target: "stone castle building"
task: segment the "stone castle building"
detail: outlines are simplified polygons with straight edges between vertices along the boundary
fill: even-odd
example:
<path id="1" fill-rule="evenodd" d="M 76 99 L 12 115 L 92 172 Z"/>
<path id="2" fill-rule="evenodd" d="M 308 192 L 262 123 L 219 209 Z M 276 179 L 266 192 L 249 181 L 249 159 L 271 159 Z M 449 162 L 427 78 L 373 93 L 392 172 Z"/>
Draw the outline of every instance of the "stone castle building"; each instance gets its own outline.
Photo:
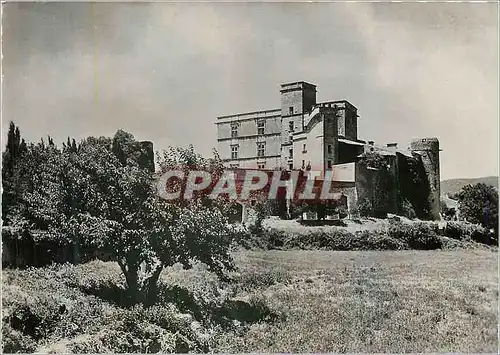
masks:
<path id="1" fill-rule="evenodd" d="M 375 152 L 385 157 L 394 183 L 389 193 L 391 201 L 390 212 L 399 213 L 404 199 L 416 207 L 417 201 L 423 193 L 428 206 L 430 218 L 439 219 L 440 201 L 439 142 L 437 138 L 414 139 L 411 143 L 409 149 L 400 150 L 395 142 L 381 146 L 358 138 L 358 109 L 347 100 L 317 102 L 315 85 L 301 81 L 281 84 L 281 108 L 222 116 L 218 117 L 216 122 L 218 134 L 218 152 L 227 167 L 235 169 L 296 170 L 334 171 L 334 182 L 339 194 L 347 197 L 348 207 L 352 208 L 360 198 L 368 198 L 372 195 L 371 186 L 374 173 L 357 163 L 364 153 Z M 421 186 L 415 186 L 415 172 L 425 184 Z"/>

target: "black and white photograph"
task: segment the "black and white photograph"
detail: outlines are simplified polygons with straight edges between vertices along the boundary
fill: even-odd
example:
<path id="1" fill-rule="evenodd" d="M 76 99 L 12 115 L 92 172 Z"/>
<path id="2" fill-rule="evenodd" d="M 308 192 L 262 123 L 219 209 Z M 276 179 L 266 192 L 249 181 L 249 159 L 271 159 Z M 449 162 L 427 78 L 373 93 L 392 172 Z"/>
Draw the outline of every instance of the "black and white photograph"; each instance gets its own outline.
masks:
<path id="1" fill-rule="evenodd" d="M 499 353 L 498 213 L 499 144 L 499 2 L 241 1 L 189 1 L 35 2 L 7 0 L 1 3 L 1 112 L 2 182 L 1 353 Z"/>

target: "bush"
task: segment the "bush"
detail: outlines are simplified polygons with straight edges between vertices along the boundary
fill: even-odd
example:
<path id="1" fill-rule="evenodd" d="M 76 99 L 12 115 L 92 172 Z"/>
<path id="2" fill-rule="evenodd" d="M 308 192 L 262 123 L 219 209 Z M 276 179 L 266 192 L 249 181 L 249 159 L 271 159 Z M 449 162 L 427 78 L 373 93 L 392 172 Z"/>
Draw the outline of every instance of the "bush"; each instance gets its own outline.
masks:
<path id="1" fill-rule="evenodd" d="M 389 225 L 387 232 L 389 237 L 401 240 L 407 244 L 409 248 L 419 250 L 425 250 L 440 249 L 442 246 L 442 242 L 438 235 L 438 225 L 435 223 L 429 223 L 421 222 L 406 224 L 395 222 Z"/>
<path id="2" fill-rule="evenodd" d="M 267 237 L 268 249 L 303 249 L 307 250 L 314 249 L 334 250 L 339 251 L 362 250 L 394 250 L 409 249 L 408 245 L 404 241 L 392 238 L 383 231 L 370 231 L 366 230 L 353 233 L 341 228 L 332 229 L 327 232 L 320 230 L 312 230 L 308 233 L 289 233 L 274 229 L 266 230 L 264 234 Z"/>
<path id="3" fill-rule="evenodd" d="M 239 225 L 234 230 L 234 236 L 233 240 L 234 244 L 234 247 L 242 247 L 246 249 L 255 249 L 253 248 L 262 249 L 266 249 L 267 245 L 263 233 L 263 228 L 254 228 L 250 225 L 248 228 L 244 225 Z"/>
<path id="4" fill-rule="evenodd" d="M 496 234 L 481 226 L 465 222 L 447 222 L 445 227 L 443 230 L 443 235 L 450 238 L 462 241 L 472 241 L 484 244 L 491 245 L 498 243 L 498 240 Z"/>
<path id="5" fill-rule="evenodd" d="M 77 267 L 70 265 L 55 265 L 43 268 L 23 270 L 9 270 L 3 274 L 3 325 L 3 352 L 35 352 L 41 345 L 50 344 L 46 351 L 61 350 L 58 346 L 62 346 L 64 351 L 83 352 L 209 352 L 220 327 L 212 319 L 213 313 L 223 307 L 229 296 L 219 288 L 220 280 L 202 265 L 205 271 L 195 270 L 191 272 L 192 280 L 187 274 L 192 270 L 183 270 L 179 277 L 192 285 L 193 289 L 185 290 L 176 285 L 176 280 L 170 279 L 173 286 L 160 283 L 161 290 L 162 302 L 147 308 L 140 306 L 125 308 L 116 307 L 116 303 L 123 303 L 110 298 L 105 302 L 98 297 L 89 294 L 97 294 L 108 287 L 124 284 L 123 276 L 117 264 L 96 261 Z M 166 295 L 164 291 L 173 289 L 185 291 Z M 187 300 L 192 303 L 185 302 L 185 310 L 181 310 L 177 304 Z M 182 299 L 176 295 L 186 295 L 189 297 Z M 73 339 L 69 343 L 64 339 Z"/>
<path id="6" fill-rule="evenodd" d="M 187 352 L 191 351 L 200 352 L 205 352 L 209 351 L 209 345 L 201 331 L 201 327 L 197 327 L 191 316 L 180 313 L 173 305 L 155 306 L 145 309 L 140 305 L 127 310 L 118 309 L 106 318 L 107 329 L 77 340 L 73 340 L 68 346 L 71 351 L 79 353 L 97 352 L 126 353 L 138 352 L 143 353 L 156 353 Z"/>
<path id="7" fill-rule="evenodd" d="M 26 353 L 31 353 L 35 352 L 36 348 L 36 341 L 31 338 L 31 337 L 26 335 L 21 332 L 14 329 L 7 323 L 2 323 L 2 352 L 7 353 L 13 353 L 17 352 Z"/>
<path id="8" fill-rule="evenodd" d="M 35 341 L 48 337 L 55 329 L 63 314 L 67 311 L 67 307 L 61 297 L 56 297 L 50 292 L 41 289 L 41 287 L 33 287 L 28 292 L 24 292 L 21 288 L 13 286 L 3 287 L 3 308 L 2 321 L 4 325 L 8 325 L 14 330 L 19 332 Z M 39 282 L 37 286 L 41 286 L 42 282 Z"/>
<path id="9" fill-rule="evenodd" d="M 9 270 L 3 274 L 3 314 L 2 323 L 5 332 L 4 351 L 15 352 L 20 351 L 24 352 L 42 342 L 50 342 L 65 338 L 71 338 L 83 333 L 97 332 L 102 322 L 102 314 L 111 306 L 95 297 L 85 295 L 76 288 L 69 288 L 68 284 L 75 284 L 76 274 L 73 265 L 54 265 L 50 267 L 24 270 Z"/>
<path id="10" fill-rule="evenodd" d="M 253 208 L 253 215 L 250 221 L 246 223 L 249 230 L 251 234 L 258 235 L 262 233 L 263 228 L 262 223 L 265 218 L 270 215 L 272 206 L 268 203 L 270 202 L 262 199 L 257 202 Z"/>
<path id="11" fill-rule="evenodd" d="M 374 231 L 365 230 L 356 232 L 356 237 L 359 242 L 362 243 L 362 250 L 399 250 L 410 249 L 403 241 L 396 239 L 392 238 L 385 233 L 380 231 Z"/>

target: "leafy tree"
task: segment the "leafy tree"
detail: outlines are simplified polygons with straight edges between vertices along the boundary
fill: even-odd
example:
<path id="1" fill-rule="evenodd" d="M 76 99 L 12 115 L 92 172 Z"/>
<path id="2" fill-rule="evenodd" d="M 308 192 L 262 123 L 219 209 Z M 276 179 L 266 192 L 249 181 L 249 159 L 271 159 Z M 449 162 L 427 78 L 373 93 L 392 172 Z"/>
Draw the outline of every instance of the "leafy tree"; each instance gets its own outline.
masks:
<path id="1" fill-rule="evenodd" d="M 474 185 L 467 185 L 462 188 L 458 195 L 459 203 L 458 207 L 459 211 L 459 216 L 467 221 L 475 224 L 479 224 L 489 229 L 494 229 L 498 236 L 498 191 L 493 186 L 482 183 L 479 183 Z"/>
<path id="2" fill-rule="evenodd" d="M 195 260 L 205 263 L 210 270 L 222 276 L 224 271 L 233 267 L 233 263 L 229 253 L 232 235 L 232 231 L 220 209 L 215 206 L 206 206 L 198 201 L 193 201 L 189 205 L 179 206 L 160 199 L 157 192 L 153 174 L 132 159 L 125 159 L 121 152 L 133 151 L 130 145 L 135 144 L 132 136 L 119 133 L 115 137 L 126 137 L 118 144 L 112 144 L 111 150 L 100 144 L 82 144 L 73 163 L 80 176 L 70 176 L 72 188 L 80 192 L 80 211 L 74 211 L 64 227 L 67 232 L 107 251 L 118 263 L 125 276 L 132 303 L 141 302 L 147 305 L 154 303 L 157 293 L 157 284 L 160 273 L 166 267 L 179 262 L 186 268 L 190 267 Z"/>
<path id="3" fill-rule="evenodd" d="M 21 136 L 19 128 L 11 121 L 8 132 L 6 148 L 2 155 L 2 183 L 3 187 L 2 200 L 2 212 L 3 218 L 6 223 L 10 223 L 20 199 L 21 191 L 19 182 L 24 178 L 19 168 L 21 162 L 27 151 L 27 146 L 24 140 Z"/>
<path id="4" fill-rule="evenodd" d="M 190 144 L 187 148 L 173 147 L 163 151 L 161 156 L 157 155 L 157 161 L 159 168 L 159 176 L 170 170 L 174 170 L 181 171 L 184 175 L 184 179 L 182 183 L 176 179 L 170 179 L 167 189 L 174 191 L 180 189 L 181 193 L 180 195 L 183 196 L 185 191 L 185 183 L 188 176 L 191 171 L 202 171 L 210 174 L 211 184 L 207 187 L 206 191 L 210 191 L 214 187 L 216 183 L 222 176 L 224 172 L 224 166 L 222 161 L 215 150 L 213 152 L 213 157 L 208 159 L 195 152 L 194 147 Z M 202 192 L 193 194 L 193 198 L 188 201 L 181 198 L 170 202 L 178 206 L 187 207 L 195 201 L 199 201 L 206 206 L 216 206 L 226 213 L 231 206 L 228 196 L 220 196 L 216 199 L 209 199 L 206 193 Z"/>
<path id="5" fill-rule="evenodd" d="M 14 188 L 17 192 L 15 201 L 11 201 L 6 218 L 6 224 L 13 228 L 18 232 L 4 234 L 5 246 L 15 251 L 24 261 L 17 266 L 34 265 L 40 265 L 57 260 L 61 257 L 67 261 L 74 261 L 73 255 L 78 257 L 78 253 L 73 254 L 71 250 L 78 251 L 77 244 L 70 236 L 61 230 L 61 226 L 72 212 L 67 209 L 76 199 L 73 192 L 67 184 L 66 176 L 71 173 L 71 166 L 67 154 L 57 148 L 54 143 L 47 145 L 42 142 L 35 144 L 28 144 L 22 157 L 15 165 L 15 180 L 12 181 Z"/>
<path id="6" fill-rule="evenodd" d="M 113 139 L 102 137 L 89 137 L 78 144 L 68 141 L 60 150 L 50 137 L 48 146 L 42 141 L 27 147 L 25 156 L 16 166 L 17 171 L 26 178 L 18 183 L 20 190 L 19 198 L 15 205 L 26 228 L 46 230 L 45 237 L 59 244 L 86 246 L 105 251 L 118 263 L 126 278 L 131 302 L 151 305 L 156 299 L 158 278 L 163 269 L 178 262 L 189 268 L 195 260 L 208 264 L 209 269 L 221 276 L 234 265 L 229 253 L 233 232 L 227 223 L 219 203 L 205 203 L 200 199 L 179 205 L 169 203 L 158 196 L 154 172 L 140 165 L 142 159 L 137 159 L 140 146 L 133 136 L 120 130 Z M 172 150 L 175 154 L 165 154 L 165 161 L 178 165 L 183 162 L 182 157 L 189 159 L 195 158 L 196 163 L 220 174 L 222 166 L 220 160 L 204 159 L 191 150 Z M 15 128 L 11 128 L 11 140 L 8 159 L 15 157 L 21 143 Z M 7 159 L 4 163 L 12 171 L 13 164 Z"/>
<path id="7" fill-rule="evenodd" d="M 72 140 L 68 137 L 66 143 L 63 143 L 63 151 L 66 152 L 73 152 L 71 153 L 77 152 L 78 148 L 76 142 L 74 138 Z"/>
<path id="8" fill-rule="evenodd" d="M 114 137 L 112 141 L 112 151 L 116 157 L 122 165 L 127 165 L 129 159 L 132 159 L 133 161 L 137 161 L 137 151 L 134 146 L 136 142 L 135 141 L 133 135 L 129 133 L 122 130 L 118 130 Z"/>

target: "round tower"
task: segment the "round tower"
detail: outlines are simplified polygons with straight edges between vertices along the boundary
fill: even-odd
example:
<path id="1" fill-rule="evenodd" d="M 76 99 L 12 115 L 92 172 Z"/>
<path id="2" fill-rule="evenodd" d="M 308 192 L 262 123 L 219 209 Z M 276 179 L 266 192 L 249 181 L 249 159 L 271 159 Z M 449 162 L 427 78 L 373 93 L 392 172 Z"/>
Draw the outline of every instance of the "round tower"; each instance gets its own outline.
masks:
<path id="1" fill-rule="evenodd" d="M 421 138 L 412 140 L 410 148 L 412 152 L 419 154 L 421 157 L 425 173 L 428 179 L 430 189 L 430 193 L 428 197 L 429 205 L 431 209 L 431 217 L 435 220 L 440 220 L 440 155 L 439 140 L 436 138 Z"/>

